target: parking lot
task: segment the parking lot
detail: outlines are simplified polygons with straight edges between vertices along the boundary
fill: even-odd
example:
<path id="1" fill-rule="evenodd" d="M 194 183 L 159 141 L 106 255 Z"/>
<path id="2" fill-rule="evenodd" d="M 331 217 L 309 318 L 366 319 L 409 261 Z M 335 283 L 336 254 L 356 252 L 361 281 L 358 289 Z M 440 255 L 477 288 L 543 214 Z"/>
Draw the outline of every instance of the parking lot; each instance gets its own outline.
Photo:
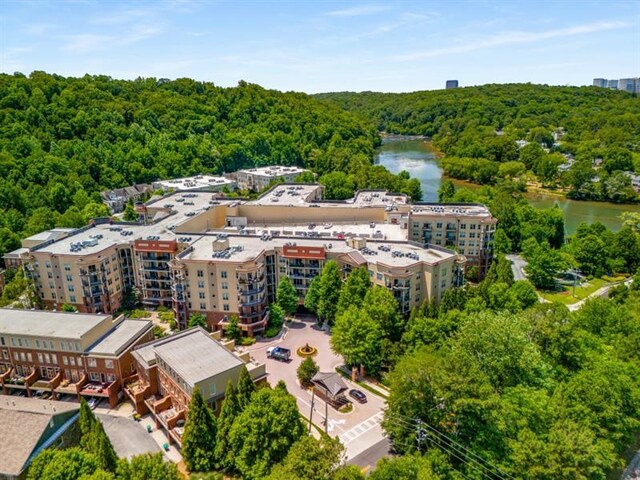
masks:
<path id="1" fill-rule="evenodd" d="M 313 318 L 298 318 L 289 324 L 284 338 L 275 341 L 263 340 L 247 348 L 255 360 L 266 364 L 269 383 L 273 386 L 282 379 L 286 384 L 288 391 L 296 397 L 299 409 L 305 417 L 309 419 L 312 393 L 302 388 L 297 381 L 297 369 L 303 359 L 297 356 L 295 352 L 297 348 L 308 344 L 319 349 L 314 359 L 322 372 L 334 372 L 336 367 L 344 364 L 341 358 L 332 352 L 329 342 L 330 338 L 329 334 L 317 326 Z M 385 402 L 382 398 L 362 389 L 355 384 L 345 379 L 350 389 L 360 389 L 366 394 L 367 402 L 363 404 L 353 401 L 353 410 L 345 414 L 338 412 L 329 405 L 327 431 L 332 436 L 339 436 L 346 448 L 347 458 L 352 458 L 385 438 L 380 425 Z M 267 348 L 275 345 L 290 349 L 292 353 L 291 360 L 287 363 L 268 358 L 266 354 Z M 325 403 L 316 396 L 313 423 L 324 430 Z"/>

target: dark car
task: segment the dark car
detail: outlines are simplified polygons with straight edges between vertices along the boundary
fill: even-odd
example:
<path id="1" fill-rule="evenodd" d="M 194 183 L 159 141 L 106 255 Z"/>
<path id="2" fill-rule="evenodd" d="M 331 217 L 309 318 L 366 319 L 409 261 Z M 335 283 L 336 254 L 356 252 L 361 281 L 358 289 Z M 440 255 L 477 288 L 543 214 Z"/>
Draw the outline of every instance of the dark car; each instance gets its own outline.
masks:
<path id="1" fill-rule="evenodd" d="M 365 403 L 367 402 L 367 398 L 365 394 L 361 391 L 356 389 L 351 389 L 349 392 L 349 396 L 350 396 L 360 403 Z"/>

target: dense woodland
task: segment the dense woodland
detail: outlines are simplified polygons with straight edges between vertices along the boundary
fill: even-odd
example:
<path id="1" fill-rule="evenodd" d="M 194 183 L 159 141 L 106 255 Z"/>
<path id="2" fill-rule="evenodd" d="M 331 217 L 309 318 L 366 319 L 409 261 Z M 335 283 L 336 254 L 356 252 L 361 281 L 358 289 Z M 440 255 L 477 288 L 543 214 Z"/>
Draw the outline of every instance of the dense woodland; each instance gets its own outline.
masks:
<path id="1" fill-rule="evenodd" d="M 640 101 L 633 94 L 592 87 L 555 87 L 526 84 L 511 84 L 397 94 L 368 92 L 358 93 L 347 92 L 320 94 L 318 98 L 328 100 L 350 111 L 359 113 L 374 122 L 381 132 L 430 136 L 435 146 L 446 155 L 441 164 L 449 176 L 482 184 L 511 183 L 524 190 L 527 181 L 537 181 L 548 187 L 564 187 L 571 198 L 634 202 L 638 201 L 638 196 L 631 187 L 631 180 L 621 172 L 640 172 Z M 529 143 L 518 146 L 518 140 Z M 561 135 L 554 140 L 554 132 Z"/>
<path id="2" fill-rule="evenodd" d="M 387 188 L 421 198 L 420 184 L 406 175 L 394 176 L 382 167 L 372 165 L 373 152 L 379 141 L 375 128 L 367 121 L 340 108 L 299 93 L 283 93 L 243 82 L 234 88 L 220 88 L 212 84 L 183 79 L 172 81 L 152 78 L 124 81 L 102 76 L 68 78 L 34 71 L 31 75 L 0 75 L 0 255 L 19 247 L 20 238 L 55 226 L 80 227 L 91 218 L 108 213 L 97 194 L 103 190 L 156 180 L 205 173 L 219 174 L 247 167 L 273 164 L 296 165 L 311 168 L 328 187 L 328 193 L 338 198 L 350 196 L 356 188 Z"/>

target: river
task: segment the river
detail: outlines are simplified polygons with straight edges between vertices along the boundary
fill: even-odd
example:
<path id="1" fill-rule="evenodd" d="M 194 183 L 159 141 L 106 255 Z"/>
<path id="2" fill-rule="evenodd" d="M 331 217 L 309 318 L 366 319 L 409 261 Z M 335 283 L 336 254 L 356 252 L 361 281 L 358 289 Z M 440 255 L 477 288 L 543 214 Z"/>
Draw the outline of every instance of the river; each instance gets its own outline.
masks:
<path id="1" fill-rule="evenodd" d="M 403 170 L 408 171 L 413 178 L 419 179 L 422 187 L 424 201 L 431 202 L 437 202 L 437 192 L 443 177 L 443 170 L 439 167 L 437 155 L 428 142 L 419 139 L 385 138 L 375 157 L 375 162 L 384 166 L 393 173 L 398 173 Z M 548 208 L 557 203 L 564 213 L 566 233 L 573 234 L 581 222 L 593 223 L 599 221 L 615 232 L 621 227 L 620 214 L 625 211 L 631 211 L 640 212 L 640 205 L 622 205 L 604 202 L 580 201 L 571 200 L 560 196 L 534 193 L 526 193 L 526 197 L 531 204 L 540 208 Z"/>

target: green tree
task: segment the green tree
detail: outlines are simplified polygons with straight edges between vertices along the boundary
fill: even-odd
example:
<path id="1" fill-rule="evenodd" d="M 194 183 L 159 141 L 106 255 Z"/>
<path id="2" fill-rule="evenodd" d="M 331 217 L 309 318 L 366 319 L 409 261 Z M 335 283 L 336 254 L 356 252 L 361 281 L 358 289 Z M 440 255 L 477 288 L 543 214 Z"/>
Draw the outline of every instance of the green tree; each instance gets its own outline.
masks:
<path id="1" fill-rule="evenodd" d="M 253 381 L 246 367 L 242 367 L 238 380 L 236 388 L 236 396 L 238 404 L 242 410 L 251 403 L 251 398 L 256 389 L 255 383 Z"/>
<path id="2" fill-rule="evenodd" d="M 523 244 L 523 256 L 529 262 L 525 269 L 528 277 L 532 284 L 538 288 L 552 289 L 555 285 L 554 277 L 563 269 L 566 267 L 567 263 L 560 253 L 551 249 L 549 245 L 545 242 L 541 245 L 533 238 L 529 238 Z"/>
<path id="3" fill-rule="evenodd" d="M 400 315 L 397 301 L 391 292 L 386 288 L 379 286 L 375 286 L 366 292 L 362 305 L 365 314 L 372 320 L 378 324 L 384 333 L 384 336 L 393 342 L 397 342 L 401 337 L 405 327 L 405 323 L 404 318 Z M 354 306 L 359 307 L 355 303 Z"/>
<path id="4" fill-rule="evenodd" d="M 298 307 L 298 296 L 295 288 L 287 276 L 282 276 L 278 285 L 276 293 L 276 300 L 278 304 L 284 311 L 287 315 L 291 315 L 295 313 Z"/>
<path id="5" fill-rule="evenodd" d="M 319 181 L 325 188 L 324 194 L 326 199 L 333 199 L 337 200 L 346 199 L 353 197 L 356 188 L 352 177 L 343 172 L 335 171 L 319 177 Z"/>
<path id="6" fill-rule="evenodd" d="M 363 267 L 359 267 L 350 272 L 341 288 L 340 293 L 337 312 L 338 314 L 345 311 L 349 306 L 353 305 L 359 308 L 361 307 L 369 290 L 371 287 L 371 281 L 367 269 Z"/>
<path id="7" fill-rule="evenodd" d="M 162 453 L 151 454 L 150 452 L 145 454 L 137 455 L 128 460 L 121 461 L 118 466 L 117 473 L 117 478 L 124 480 L 183 480 L 175 463 L 164 461 Z"/>
<path id="8" fill-rule="evenodd" d="M 215 459 L 216 420 L 211 409 L 207 406 L 198 386 L 193 391 L 189 407 L 183 438 L 182 454 L 189 472 L 206 472 L 214 469 L 216 464 Z"/>
<path id="9" fill-rule="evenodd" d="M 90 431 L 83 435 L 81 444 L 84 450 L 94 456 L 100 468 L 108 471 L 115 472 L 118 458 L 109 438 L 107 435 L 101 422 L 96 419 L 91 424 Z"/>
<path id="10" fill-rule="evenodd" d="M 202 314 L 196 313 L 190 315 L 187 326 L 189 328 L 197 327 L 201 327 L 207 330 L 208 330 L 208 326 L 206 318 L 206 316 Z"/>
<path id="11" fill-rule="evenodd" d="M 134 222 L 138 220 L 138 215 L 134 208 L 131 204 L 127 204 L 124 211 L 123 219 L 128 222 Z"/>
<path id="12" fill-rule="evenodd" d="M 454 183 L 450 179 L 442 181 L 438 190 L 438 202 L 443 203 L 451 202 L 453 199 L 456 191 Z"/>
<path id="13" fill-rule="evenodd" d="M 234 467 L 232 452 L 229 447 L 229 433 L 236 418 L 242 410 L 242 408 L 238 401 L 236 390 L 230 379 L 228 382 L 217 423 L 217 432 L 214 452 L 218 467 L 226 471 Z"/>
<path id="14" fill-rule="evenodd" d="M 62 305 L 61 310 L 62 311 L 64 312 L 68 312 L 72 313 L 77 312 L 77 308 L 72 304 L 66 303 Z"/>
<path id="15" fill-rule="evenodd" d="M 320 283 L 319 294 L 317 305 L 317 312 L 320 318 L 330 323 L 328 324 L 333 324 L 337 310 L 342 284 L 340 269 L 336 261 L 330 260 L 324 266 L 322 270 Z"/>
<path id="16" fill-rule="evenodd" d="M 244 478 L 251 479 L 261 478 L 269 474 L 272 467 L 284 460 L 292 446 L 305 435 L 305 429 L 301 421 L 295 398 L 279 389 L 262 388 L 253 395 L 251 402 L 235 420 L 229 434 L 229 446 L 232 451 L 235 466 Z"/>
<path id="17" fill-rule="evenodd" d="M 317 440 L 311 436 L 302 436 L 290 449 L 282 463 L 274 467 L 267 479 L 272 480 L 296 480 L 300 479 L 311 480 L 326 480 L 332 478 L 340 463 L 344 448 L 338 439 L 324 436 Z"/>
<path id="18" fill-rule="evenodd" d="M 505 254 L 510 253 L 512 249 L 511 242 L 509 238 L 503 229 L 497 228 L 495 232 L 493 241 L 494 251 L 497 254 Z"/>
<path id="19" fill-rule="evenodd" d="M 311 281 L 304 300 L 304 304 L 305 308 L 315 313 L 317 310 L 321 293 L 321 276 L 319 275 L 315 277 Z"/>
<path id="20" fill-rule="evenodd" d="M 233 314 L 230 318 L 225 331 L 225 335 L 229 338 L 237 341 L 241 338 L 242 332 L 239 325 L 239 321 L 237 315 Z"/>
<path id="21" fill-rule="evenodd" d="M 91 475 L 99 469 L 99 464 L 94 455 L 88 453 L 77 447 L 64 450 L 59 450 L 45 449 L 34 458 L 30 465 L 27 475 L 28 480 L 74 480 L 84 475 Z"/>
<path id="22" fill-rule="evenodd" d="M 81 438 L 89 435 L 92 430 L 93 425 L 98 421 L 95 416 L 85 399 L 81 397 L 80 402 L 79 420 L 78 420 L 80 431 Z"/>
<path id="23" fill-rule="evenodd" d="M 348 366 L 358 366 L 373 374 L 377 374 L 382 360 L 382 338 L 384 333 L 379 323 L 368 316 L 365 312 L 354 307 L 350 307 L 347 311 L 343 313 L 337 318 L 336 323 L 332 329 L 332 333 L 330 341 L 332 349 L 343 357 Z"/>
<path id="24" fill-rule="evenodd" d="M 302 386 L 308 387 L 312 384 L 311 380 L 314 375 L 319 372 L 319 367 L 316 363 L 311 357 L 307 357 L 302 361 L 297 370 L 297 376 Z"/>

